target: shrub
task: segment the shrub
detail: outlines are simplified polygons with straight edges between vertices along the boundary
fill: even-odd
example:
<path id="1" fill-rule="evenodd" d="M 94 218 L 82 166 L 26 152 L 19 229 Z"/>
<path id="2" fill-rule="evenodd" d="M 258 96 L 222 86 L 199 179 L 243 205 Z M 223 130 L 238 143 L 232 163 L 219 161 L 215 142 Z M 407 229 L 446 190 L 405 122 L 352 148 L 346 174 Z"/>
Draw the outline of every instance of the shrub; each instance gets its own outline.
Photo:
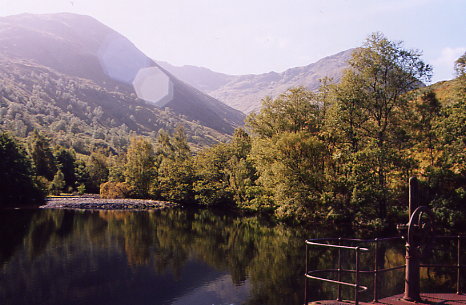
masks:
<path id="1" fill-rule="evenodd" d="M 129 196 L 131 192 L 131 188 L 127 183 L 121 182 L 107 182 L 100 185 L 100 197 L 104 199 L 112 199 L 125 198 L 129 197 Z"/>
<path id="2" fill-rule="evenodd" d="M 86 188 L 84 184 L 82 183 L 80 184 L 79 184 L 77 188 L 77 192 L 79 195 L 83 195 L 85 192 Z"/>

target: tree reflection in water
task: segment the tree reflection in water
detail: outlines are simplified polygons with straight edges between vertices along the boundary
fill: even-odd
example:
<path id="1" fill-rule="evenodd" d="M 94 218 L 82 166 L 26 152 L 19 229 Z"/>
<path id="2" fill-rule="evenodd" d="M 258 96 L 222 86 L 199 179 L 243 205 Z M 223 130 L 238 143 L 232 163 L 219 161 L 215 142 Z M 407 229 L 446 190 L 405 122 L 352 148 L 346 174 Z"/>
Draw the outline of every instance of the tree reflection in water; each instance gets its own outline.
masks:
<path id="1" fill-rule="evenodd" d="M 196 304 L 302 304 L 304 288 L 304 238 L 338 236 L 338 232 L 316 227 L 306 230 L 271 224 L 257 217 L 241 217 L 219 214 L 206 210 L 189 210 L 174 209 L 154 212 L 108 211 L 91 212 L 58 210 L 0 211 L 0 299 L 2 304 L 27 304 L 44 302 L 50 304 L 174 304 L 185 302 Z M 386 267 L 403 263 L 403 246 L 385 245 L 380 252 L 382 264 Z M 311 268 L 330 268 L 335 265 L 336 253 L 328 250 L 311 251 Z M 314 300 L 335 297 L 335 287 L 312 281 L 309 287 Z M 454 280 L 448 272 L 439 273 L 423 272 L 425 287 L 430 287 L 439 282 L 451 287 Z M 403 286 L 399 275 L 391 273 L 382 278 L 384 293 L 399 293 Z M 362 265 L 368 268 L 374 259 L 370 254 L 362 258 Z M 440 252 L 434 255 L 442 259 L 453 259 Z M 353 262 L 349 253 L 344 262 Z M 366 278 L 364 284 L 371 284 L 371 278 Z M 352 297 L 351 291 L 345 291 L 347 297 Z"/>

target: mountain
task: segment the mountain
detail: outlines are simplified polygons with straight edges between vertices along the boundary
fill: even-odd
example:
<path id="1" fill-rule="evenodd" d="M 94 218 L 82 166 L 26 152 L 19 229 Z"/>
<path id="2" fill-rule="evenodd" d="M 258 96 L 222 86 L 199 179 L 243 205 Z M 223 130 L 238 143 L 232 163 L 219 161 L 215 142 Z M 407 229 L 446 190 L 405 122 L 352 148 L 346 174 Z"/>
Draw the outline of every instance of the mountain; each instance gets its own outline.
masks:
<path id="1" fill-rule="evenodd" d="M 66 13 L 41 15 L 24 14 L 0 18 L 0 53 L 2 64 L 23 65 L 19 69 L 25 72 L 26 66 L 34 67 L 29 70 L 44 69 L 65 79 L 71 79 L 96 86 L 109 93 L 122 94 L 127 103 L 134 103 L 155 115 L 160 111 L 156 108 L 170 108 L 174 115 L 182 116 L 182 119 L 208 127 L 222 134 L 231 134 L 235 128 L 243 124 L 244 114 L 207 95 L 178 79 L 145 55 L 123 36 L 91 17 Z M 115 113 L 119 108 L 117 100 L 112 111 L 111 100 L 108 107 L 102 107 L 120 117 L 130 116 L 129 113 Z M 136 122 L 140 125 L 148 124 L 142 122 Z M 101 101 L 95 100 L 95 104 L 98 105 Z"/>
<path id="2" fill-rule="evenodd" d="M 27 60 L 11 59 L 0 54 L 0 123 L 0 130 L 7 130 L 19 138 L 25 137 L 35 129 L 40 130 L 53 137 L 54 143 L 67 147 L 72 147 L 79 153 L 87 154 L 98 147 L 107 148 L 114 151 L 120 151 L 127 145 L 131 136 L 135 135 L 144 135 L 155 139 L 158 130 L 163 129 L 171 132 L 179 125 L 183 126 L 187 134 L 189 142 L 198 147 L 211 145 L 221 141 L 226 141 L 228 136 L 215 130 L 190 121 L 174 113 L 170 108 L 160 109 L 146 103 L 132 94 L 109 89 L 99 85 L 93 81 L 61 73 L 49 67 L 43 66 Z"/>
<path id="3" fill-rule="evenodd" d="M 172 65 L 169 63 L 161 61 L 156 61 L 158 65 L 159 65 L 171 73 L 179 79 L 191 85 L 197 89 L 206 92 L 210 92 L 220 88 L 236 78 L 236 76 L 215 72 L 207 68 L 188 65 L 181 66 L 181 67 Z"/>
<path id="4" fill-rule="evenodd" d="M 339 81 L 343 70 L 348 67 L 348 62 L 354 49 L 350 49 L 331 56 L 326 57 L 316 62 L 303 67 L 297 67 L 289 69 L 281 73 L 272 72 L 261 74 L 241 75 L 237 76 L 218 73 L 205 68 L 190 66 L 177 67 L 163 62 L 158 62 L 159 64 L 178 78 L 198 89 L 214 97 L 228 105 L 245 113 L 248 113 L 259 110 L 261 105 L 261 99 L 267 96 L 275 97 L 292 87 L 303 86 L 311 90 L 317 89 L 320 85 L 319 79 L 326 77 L 332 78 L 335 82 Z"/>

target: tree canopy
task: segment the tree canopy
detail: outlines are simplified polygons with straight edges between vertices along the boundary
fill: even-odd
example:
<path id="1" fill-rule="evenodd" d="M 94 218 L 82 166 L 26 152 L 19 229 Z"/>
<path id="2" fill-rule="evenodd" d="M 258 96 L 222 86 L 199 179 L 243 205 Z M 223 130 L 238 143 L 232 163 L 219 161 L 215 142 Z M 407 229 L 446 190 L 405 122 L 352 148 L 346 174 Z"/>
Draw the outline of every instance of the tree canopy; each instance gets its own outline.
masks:
<path id="1" fill-rule="evenodd" d="M 41 203 L 43 200 L 43 195 L 33 180 L 33 172 L 31 163 L 24 149 L 12 138 L 4 132 L 0 132 L 0 207 L 22 205 L 32 205 Z"/>

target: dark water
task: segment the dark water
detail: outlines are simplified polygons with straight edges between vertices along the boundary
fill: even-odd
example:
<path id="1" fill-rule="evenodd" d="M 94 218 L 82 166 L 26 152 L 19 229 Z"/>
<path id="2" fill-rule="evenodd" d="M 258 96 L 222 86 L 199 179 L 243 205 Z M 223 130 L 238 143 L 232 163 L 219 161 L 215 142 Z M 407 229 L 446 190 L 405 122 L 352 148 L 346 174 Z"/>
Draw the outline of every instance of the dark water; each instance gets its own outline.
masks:
<path id="1" fill-rule="evenodd" d="M 295 229 L 269 223 L 256 217 L 234 217 L 203 210 L 187 210 L 175 209 L 155 212 L 128 212 L 108 211 L 92 212 L 53 210 L 16 210 L 0 211 L 0 304 L 168 304 L 210 305 L 230 304 L 285 305 L 304 304 L 305 238 L 311 238 L 334 236 L 338 233 L 327 228 Z M 423 272 L 423 289 L 453 291 L 455 281 L 454 272 L 445 271 Z M 381 246 L 382 265 L 388 267 L 403 263 L 403 246 L 395 243 Z M 381 295 L 388 295 L 402 292 L 402 271 L 395 271 L 386 274 L 381 280 Z M 335 299 L 335 287 L 311 280 L 307 289 L 310 300 Z M 310 252 L 311 268 L 330 268 L 335 261 L 335 252 L 318 249 Z M 451 255 L 445 252 L 437 255 L 446 263 L 455 259 L 453 250 Z M 363 268 L 371 265 L 372 256 L 362 257 Z M 371 286 L 372 277 L 364 277 L 362 282 Z M 353 291 L 345 289 L 343 294 L 351 299 Z M 362 298 L 371 299 L 373 294 L 368 293 Z M 348 263 L 353 260 L 350 255 L 344 259 Z"/>

